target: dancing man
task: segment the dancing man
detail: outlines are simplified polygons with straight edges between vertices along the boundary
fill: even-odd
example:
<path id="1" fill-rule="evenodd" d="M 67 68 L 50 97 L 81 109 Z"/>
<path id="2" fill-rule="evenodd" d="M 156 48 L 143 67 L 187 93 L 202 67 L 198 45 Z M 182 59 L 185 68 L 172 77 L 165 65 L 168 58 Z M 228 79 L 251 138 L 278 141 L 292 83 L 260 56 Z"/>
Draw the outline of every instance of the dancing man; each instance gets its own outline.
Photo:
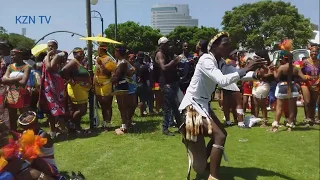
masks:
<path id="1" fill-rule="evenodd" d="M 243 80 L 256 78 L 261 75 L 253 71 L 260 67 L 265 63 L 261 58 L 257 58 L 249 62 L 247 66 L 244 68 L 225 75 L 218 69 L 218 63 L 224 60 L 230 53 L 230 46 L 231 44 L 228 33 L 222 32 L 215 36 L 208 44 L 208 53 L 202 55 L 200 58 L 189 86 L 181 103 L 179 109 L 183 114 L 182 121 L 183 122 L 179 129 L 179 130 L 183 136 L 183 142 L 186 146 L 188 152 L 189 162 L 188 180 L 190 177 L 190 170 L 192 165 L 197 174 L 206 171 L 208 157 L 210 157 L 210 175 L 208 179 L 214 180 L 218 179 L 218 172 L 220 165 L 227 133 L 218 119 L 211 110 L 209 104 L 212 94 L 215 90 L 217 85 L 223 87 L 235 83 L 241 79 Z M 207 148 L 204 139 L 204 135 L 210 138 Z"/>

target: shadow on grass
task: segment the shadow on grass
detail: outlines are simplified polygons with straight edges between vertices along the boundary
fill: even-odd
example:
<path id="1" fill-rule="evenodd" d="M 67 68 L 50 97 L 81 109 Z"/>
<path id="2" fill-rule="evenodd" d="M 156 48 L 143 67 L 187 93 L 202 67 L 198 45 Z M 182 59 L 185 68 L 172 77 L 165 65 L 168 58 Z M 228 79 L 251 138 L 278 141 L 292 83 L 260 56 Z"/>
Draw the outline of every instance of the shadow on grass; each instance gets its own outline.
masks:
<path id="1" fill-rule="evenodd" d="M 314 126 L 309 127 L 303 126 L 296 126 L 296 127 L 291 130 L 294 131 L 310 131 L 315 130 L 319 131 L 319 129 L 314 127 Z M 283 130 L 286 131 L 288 130 Z"/>
<path id="2" fill-rule="evenodd" d="M 159 128 L 160 121 L 155 119 L 147 119 L 149 120 L 139 121 L 135 121 L 136 125 L 131 129 L 131 133 L 135 134 L 150 133 L 157 131 L 158 131 L 158 126 Z"/>
<path id="3" fill-rule="evenodd" d="M 71 177 L 70 175 L 72 174 L 65 171 L 60 171 L 60 174 L 65 177 L 65 178 L 69 180 Z"/>
<path id="4" fill-rule="evenodd" d="M 222 166 L 220 169 L 220 177 L 221 179 L 230 180 L 235 180 L 235 178 L 241 178 L 247 180 L 257 180 L 259 176 L 260 177 L 278 177 L 282 179 L 289 180 L 294 180 L 293 178 L 283 175 L 279 173 L 268 170 L 253 167 L 243 168 L 228 167 Z M 209 173 L 201 175 L 197 175 L 195 179 L 193 180 L 207 180 Z"/>
<path id="5" fill-rule="evenodd" d="M 101 128 L 98 128 L 94 129 L 86 129 L 90 131 L 90 133 L 86 134 L 81 133 L 81 134 L 70 133 L 68 134 L 64 134 L 60 136 L 59 136 L 55 139 L 54 140 L 55 143 L 66 141 L 77 139 L 81 139 L 95 137 L 99 135 L 103 132 L 104 132 Z"/>
<path id="6" fill-rule="evenodd" d="M 59 173 L 66 178 L 68 180 L 86 180 L 86 179 L 81 172 L 76 173 L 74 172 L 69 173 L 65 171 L 63 171 Z"/>

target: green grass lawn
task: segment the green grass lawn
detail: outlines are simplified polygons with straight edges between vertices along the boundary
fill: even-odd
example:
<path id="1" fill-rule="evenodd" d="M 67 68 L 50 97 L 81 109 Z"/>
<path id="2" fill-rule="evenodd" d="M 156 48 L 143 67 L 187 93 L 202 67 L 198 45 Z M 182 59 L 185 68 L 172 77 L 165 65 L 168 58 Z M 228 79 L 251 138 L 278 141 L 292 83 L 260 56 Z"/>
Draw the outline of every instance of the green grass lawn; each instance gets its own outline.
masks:
<path id="1" fill-rule="evenodd" d="M 55 143 L 55 154 L 57 163 L 60 170 L 64 173 L 74 171 L 80 171 L 85 175 L 88 180 L 116 180 L 121 179 L 140 180 L 147 179 L 181 180 L 186 179 L 187 168 L 188 164 L 185 147 L 181 142 L 181 137 L 178 133 L 175 137 L 166 137 L 161 134 L 161 127 L 162 117 L 135 117 L 134 119 L 137 123 L 137 129 L 136 133 L 119 136 L 115 135 L 114 132 L 104 132 L 92 137 L 76 139 Z M 268 128 L 255 127 L 251 129 L 240 129 L 236 126 L 227 128 L 228 136 L 225 151 L 229 160 L 229 164 L 222 160 L 221 175 L 221 179 L 231 180 L 235 179 L 256 180 L 254 179 L 265 180 L 288 179 L 305 180 L 319 180 L 319 126 L 307 128 L 302 126 L 298 127 L 291 132 L 286 132 L 283 127 L 277 133 L 267 132 Z M 119 111 L 114 103 L 113 112 L 113 125 L 117 127 L 120 123 L 120 118 Z M 302 122 L 303 117 L 303 110 L 299 108 L 298 121 Z M 220 119 L 223 117 L 221 110 L 214 109 Z M 269 112 L 269 122 L 273 122 L 273 113 Z M 192 171 L 192 178 L 196 178 L 196 173 Z M 243 142 L 239 141 L 239 139 L 246 139 L 249 141 Z M 213 102 L 213 107 L 217 109 L 217 104 Z M 86 116 L 83 121 L 87 121 L 88 117 Z"/>

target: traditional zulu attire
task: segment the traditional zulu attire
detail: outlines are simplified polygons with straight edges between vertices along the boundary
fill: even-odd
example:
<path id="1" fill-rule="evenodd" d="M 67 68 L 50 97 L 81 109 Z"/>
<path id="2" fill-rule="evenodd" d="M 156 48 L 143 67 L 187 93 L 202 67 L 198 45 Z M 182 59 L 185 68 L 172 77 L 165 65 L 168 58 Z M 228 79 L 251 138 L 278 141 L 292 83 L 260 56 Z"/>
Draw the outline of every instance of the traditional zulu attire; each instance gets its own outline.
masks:
<path id="1" fill-rule="evenodd" d="M 183 142 L 187 149 L 187 154 L 189 159 L 188 180 L 190 176 L 191 165 L 195 171 L 199 173 L 203 172 L 207 165 L 207 156 L 206 147 L 204 139 L 204 136 L 212 134 L 212 125 L 214 114 L 210 107 L 211 94 L 214 92 L 217 86 L 224 87 L 237 82 L 243 77 L 242 81 L 248 79 L 252 80 L 256 73 L 250 72 L 247 73 L 243 70 L 238 70 L 234 67 L 228 65 L 228 70 L 229 74 L 224 75 L 218 67 L 218 62 L 212 53 L 208 54 L 203 54 L 200 58 L 196 66 L 195 71 L 185 95 L 180 105 L 179 109 L 182 113 L 182 124 L 179 129 L 179 130 L 183 136 Z M 224 146 L 213 144 L 213 148 L 224 150 Z M 207 124 L 208 132 L 203 132 L 203 124 Z M 207 48 L 211 50 L 211 46 L 214 41 L 212 39 Z"/>

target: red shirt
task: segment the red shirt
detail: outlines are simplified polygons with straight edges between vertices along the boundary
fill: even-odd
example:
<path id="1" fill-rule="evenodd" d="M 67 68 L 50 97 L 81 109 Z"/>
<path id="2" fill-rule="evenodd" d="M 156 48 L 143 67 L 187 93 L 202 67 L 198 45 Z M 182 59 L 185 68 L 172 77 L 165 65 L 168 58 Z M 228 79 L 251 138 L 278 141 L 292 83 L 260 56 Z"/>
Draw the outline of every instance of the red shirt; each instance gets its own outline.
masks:
<path id="1" fill-rule="evenodd" d="M 249 81 L 247 81 L 243 83 L 243 95 L 252 95 L 253 82 Z"/>

